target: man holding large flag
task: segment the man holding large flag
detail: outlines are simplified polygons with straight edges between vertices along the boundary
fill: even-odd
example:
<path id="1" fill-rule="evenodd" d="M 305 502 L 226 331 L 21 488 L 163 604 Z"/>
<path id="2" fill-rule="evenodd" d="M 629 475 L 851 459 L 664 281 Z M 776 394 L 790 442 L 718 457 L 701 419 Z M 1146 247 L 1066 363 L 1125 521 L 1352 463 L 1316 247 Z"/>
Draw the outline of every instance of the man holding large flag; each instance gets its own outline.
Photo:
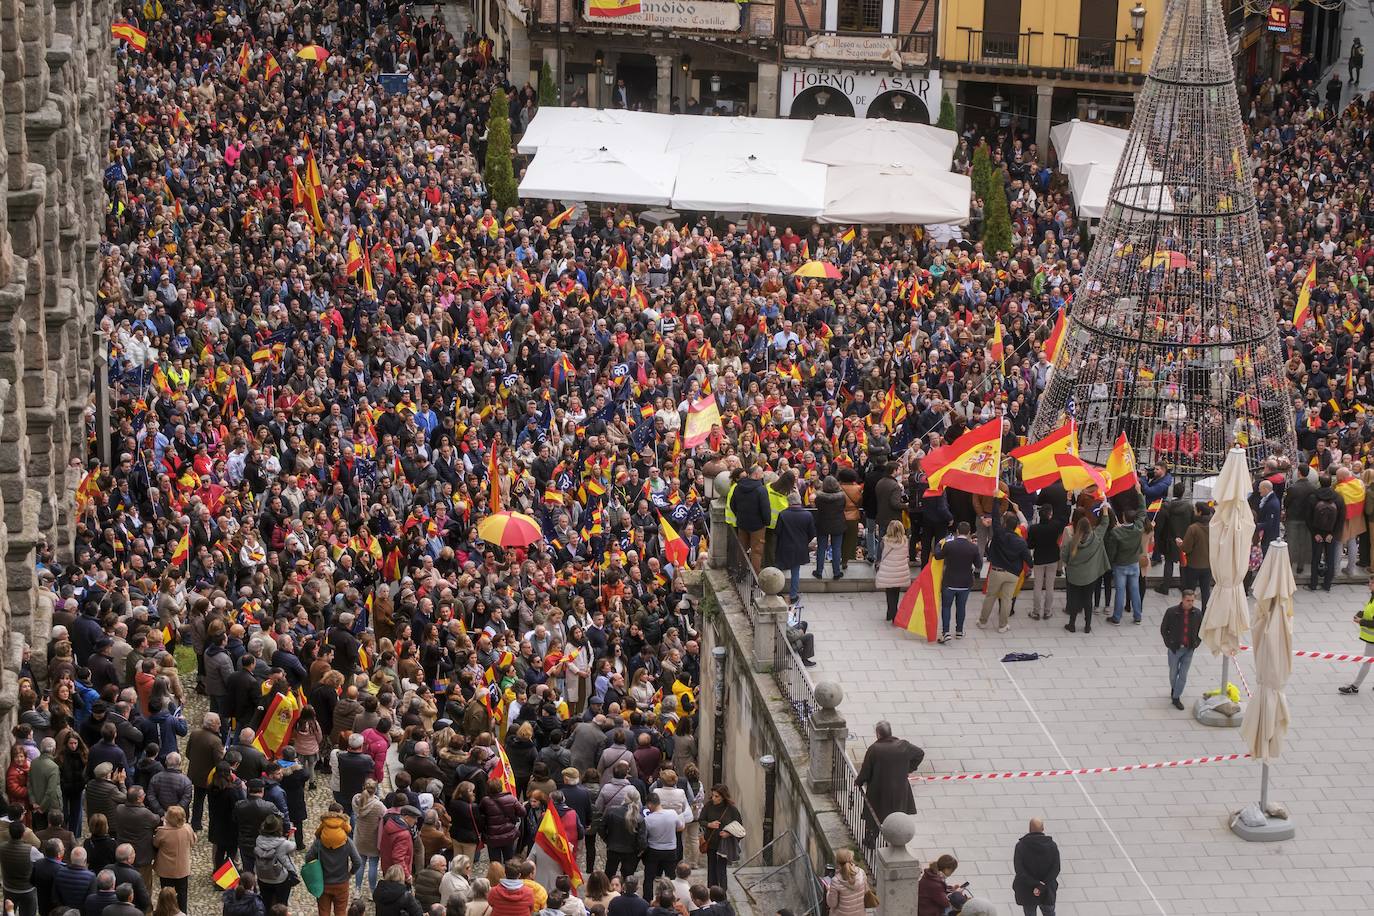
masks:
<path id="1" fill-rule="evenodd" d="M 562 792 L 554 791 L 535 835 L 531 858 L 535 865 L 535 881 L 545 888 L 552 889 L 559 874 L 566 875 L 575 894 L 584 882 L 576 863 L 575 849 L 583 834 L 583 829 L 576 812 L 568 806 Z M 646 850 L 646 866 L 649 858 Z"/>
<path id="2" fill-rule="evenodd" d="M 266 704 L 253 743 L 269 760 L 275 759 L 291 740 L 300 712 L 300 704 L 294 695 L 287 690 L 283 674 L 275 673 L 264 688 L 270 692 L 266 695 Z"/>

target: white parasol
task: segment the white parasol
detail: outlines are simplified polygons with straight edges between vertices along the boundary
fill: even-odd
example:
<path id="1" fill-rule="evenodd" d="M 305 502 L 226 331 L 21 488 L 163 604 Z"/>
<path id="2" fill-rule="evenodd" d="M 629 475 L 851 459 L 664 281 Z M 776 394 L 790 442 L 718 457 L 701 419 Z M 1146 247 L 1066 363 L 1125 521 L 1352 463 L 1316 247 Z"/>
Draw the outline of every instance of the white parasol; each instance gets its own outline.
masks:
<path id="1" fill-rule="evenodd" d="M 1203 620 L 1200 634 L 1202 641 L 1215 654 L 1223 655 L 1221 690 L 1225 695 L 1230 658 L 1238 651 L 1243 634 L 1251 627 L 1244 587 L 1255 526 L 1248 499 L 1253 490 L 1244 449 L 1232 448 L 1217 479 L 1213 495 L 1217 508 L 1209 524 L 1209 558 L 1215 583 Z"/>

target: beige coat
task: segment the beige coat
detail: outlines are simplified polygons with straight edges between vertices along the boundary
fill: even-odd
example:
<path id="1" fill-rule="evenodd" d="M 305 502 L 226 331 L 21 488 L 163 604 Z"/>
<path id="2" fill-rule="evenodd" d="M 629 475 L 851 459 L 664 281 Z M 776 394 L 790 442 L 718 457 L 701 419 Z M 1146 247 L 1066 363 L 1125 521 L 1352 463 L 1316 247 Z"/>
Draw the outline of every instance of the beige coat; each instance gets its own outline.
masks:
<path id="1" fill-rule="evenodd" d="M 875 576 L 875 587 L 879 589 L 892 588 L 905 588 L 910 585 L 911 578 L 908 560 L 909 543 L 905 536 L 898 541 L 884 539 L 881 556 Z"/>
<path id="2" fill-rule="evenodd" d="M 180 827 L 174 828 L 164 825 L 157 828 L 154 833 L 153 842 L 156 852 L 154 866 L 156 874 L 161 878 L 176 879 L 189 877 L 191 873 L 191 849 L 195 842 L 195 833 L 189 825 L 184 824 Z"/>

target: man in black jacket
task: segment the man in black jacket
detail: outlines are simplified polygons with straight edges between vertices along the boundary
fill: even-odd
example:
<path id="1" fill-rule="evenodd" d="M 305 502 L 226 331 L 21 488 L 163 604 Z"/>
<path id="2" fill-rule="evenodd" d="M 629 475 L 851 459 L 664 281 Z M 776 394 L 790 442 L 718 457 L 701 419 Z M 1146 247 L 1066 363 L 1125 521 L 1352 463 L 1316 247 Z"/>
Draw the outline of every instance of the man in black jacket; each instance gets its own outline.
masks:
<path id="1" fill-rule="evenodd" d="M 1313 495 L 1306 521 L 1312 540 L 1312 569 L 1308 588 L 1315 591 L 1318 587 L 1319 574 L 1323 591 L 1330 591 L 1340 555 L 1340 537 L 1345 518 L 1344 498 L 1332 487 L 1330 477 L 1321 476 L 1317 490 Z"/>
<path id="2" fill-rule="evenodd" d="M 999 619 L 998 633 L 1008 632 L 1010 611 L 1017 583 L 1023 571 L 1031 565 L 1031 554 L 1025 539 L 1015 530 L 1021 521 L 1016 513 L 1010 512 L 1000 515 L 994 510 L 988 518 L 991 530 L 988 548 L 989 571 L 986 590 L 977 624 L 980 629 L 986 627 L 993 603 L 997 602 Z"/>
<path id="3" fill-rule="evenodd" d="M 1189 589 L 1185 589 L 1179 604 L 1167 610 L 1161 622 L 1160 632 L 1168 652 L 1172 705 L 1179 710 L 1185 709 L 1180 697 L 1185 686 L 1193 652 L 1201 642 L 1200 635 L 1203 613 L 1195 607 L 1195 593 Z"/>
<path id="4" fill-rule="evenodd" d="M 752 564 L 755 574 L 762 569 L 768 526 L 772 518 L 772 509 L 763 481 L 764 465 L 756 462 L 747 476 L 742 478 L 733 487 L 729 497 L 730 508 L 734 514 L 736 530 Z"/>
<path id="5" fill-rule="evenodd" d="M 942 622 L 940 642 L 947 643 L 950 638 L 949 630 L 951 610 L 956 610 L 956 627 L 955 638 L 963 638 L 965 618 L 968 596 L 973 584 L 975 570 L 980 566 L 982 561 L 981 552 L 971 538 L 971 526 L 962 520 L 957 526 L 956 535 L 938 543 L 934 548 L 933 557 L 944 561 L 941 602 L 942 606 Z"/>
<path id="6" fill-rule="evenodd" d="M 262 695 L 258 680 L 254 672 L 258 660 L 251 654 L 245 654 L 240 660 L 240 668 L 229 678 L 227 686 L 231 713 L 234 718 L 234 728 L 241 729 L 250 726 L 256 714 Z"/>
<path id="7" fill-rule="evenodd" d="M 1057 891 L 1057 880 L 1061 870 L 1059 850 L 1053 840 L 1045 834 L 1043 820 L 1034 817 L 1029 824 L 1029 832 L 1018 840 L 1014 853 L 1014 872 L 1013 889 L 1016 904 L 1022 907 L 1026 916 L 1054 916 Z"/>
<path id="8" fill-rule="evenodd" d="M 247 784 L 248 797 L 236 804 L 234 810 L 234 815 L 238 828 L 238 841 L 245 871 L 253 871 L 256 863 L 255 845 L 263 823 L 269 815 L 280 816 L 279 808 L 264 797 L 265 785 L 261 779 L 250 779 Z"/>
<path id="9" fill-rule="evenodd" d="M 352 734 L 348 740 L 348 751 L 338 756 L 338 778 L 340 787 L 334 798 L 343 806 L 345 811 L 352 812 L 352 798 L 361 792 L 365 783 L 373 774 L 375 765 L 372 757 L 363 751 L 364 742 L 361 734 Z"/>

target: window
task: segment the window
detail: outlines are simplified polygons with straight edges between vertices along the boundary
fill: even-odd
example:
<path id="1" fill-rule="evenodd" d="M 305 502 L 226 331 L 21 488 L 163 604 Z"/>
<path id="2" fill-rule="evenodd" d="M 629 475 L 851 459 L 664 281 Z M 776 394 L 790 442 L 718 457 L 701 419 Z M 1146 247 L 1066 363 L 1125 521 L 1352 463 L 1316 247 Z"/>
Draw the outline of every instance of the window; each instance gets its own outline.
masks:
<path id="1" fill-rule="evenodd" d="M 985 0 L 981 57 L 1002 60 L 1016 60 L 1019 55 L 1021 25 L 1020 24 L 1021 0 Z"/>
<path id="2" fill-rule="evenodd" d="M 1109 67 L 1114 61 L 1119 0 L 1081 0 L 1077 62 L 1079 66 Z"/>
<path id="3" fill-rule="evenodd" d="M 838 0 L 838 29 L 842 31 L 881 32 L 882 25 L 883 0 Z"/>

